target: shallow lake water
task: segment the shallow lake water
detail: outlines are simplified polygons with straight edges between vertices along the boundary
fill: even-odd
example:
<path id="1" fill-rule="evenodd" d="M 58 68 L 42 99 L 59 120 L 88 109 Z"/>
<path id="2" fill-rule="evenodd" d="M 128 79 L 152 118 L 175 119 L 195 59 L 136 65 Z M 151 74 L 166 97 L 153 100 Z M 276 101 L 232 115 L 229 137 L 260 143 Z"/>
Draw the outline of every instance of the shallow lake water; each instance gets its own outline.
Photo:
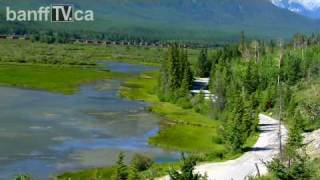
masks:
<path id="1" fill-rule="evenodd" d="M 48 179 L 55 174 L 66 171 L 111 165 L 115 163 L 118 152 L 124 152 L 127 156 L 127 161 L 135 153 L 147 154 L 158 162 L 176 161 L 179 157 L 178 153 L 170 152 L 150 146 L 147 142 L 149 137 L 157 133 L 159 125 L 159 118 L 145 110 L 148 104 L 140 101 L 132 101 L 120 98 L 117 92 L 122 82 L 115 80 L 104 80 L 88 85 L 82 86 L 80 92 L 73 95 L 64 95 L 34 90 L 30 90 L 6 87 L 0 87 L 0 179 L 12 179 L 16 174 L 25 173 L 31 174 L 34 179 Z M 111 63 L 105 63 L 111 71 L 137 73 L 153 70 L 155 68 L 139 65 L 131 65 L 123 63 Z"/>

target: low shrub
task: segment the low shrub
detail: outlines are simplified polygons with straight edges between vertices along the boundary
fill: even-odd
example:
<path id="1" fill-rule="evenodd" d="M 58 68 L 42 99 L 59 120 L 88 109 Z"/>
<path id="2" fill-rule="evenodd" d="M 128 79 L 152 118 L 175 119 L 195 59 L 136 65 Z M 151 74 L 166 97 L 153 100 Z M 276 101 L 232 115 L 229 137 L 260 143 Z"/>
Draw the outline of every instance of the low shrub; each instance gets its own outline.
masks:
<path id="1" fill-rule="evenodd" d="M 135 154 L 133 158 L 132 157 L 131 165 L 135 167 L 138 171 L 144 171 L 150 168 L 154 162 L 153 161 L 150 157 L 144 156 L 139 154 Z"/>

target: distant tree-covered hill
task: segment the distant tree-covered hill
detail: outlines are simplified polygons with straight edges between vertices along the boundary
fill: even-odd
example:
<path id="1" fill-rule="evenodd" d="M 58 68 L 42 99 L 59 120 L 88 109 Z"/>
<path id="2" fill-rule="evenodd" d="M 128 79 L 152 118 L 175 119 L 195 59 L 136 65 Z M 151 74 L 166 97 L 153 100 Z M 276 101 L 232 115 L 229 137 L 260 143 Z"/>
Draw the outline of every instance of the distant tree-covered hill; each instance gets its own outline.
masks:
<path id="1" fill-rule="evenodd" d="M 166 40 L 210 41 L 220 42 L 236 40 L 242 30 L 254 38 L 287 38 L 297 32 L 305 32 L 307 33 L 316 32 L 320 29 L 320 25 L 319 21 L 307 18 L 291 12 L 285 9 L 278 8 L 268 0 L 89 0 L 30 0 L 26 1 L 16 0 L 0 0 L 1 16 L 0 31 L 9 30 L 14 31 L 17 27 L 37 30 L 44 29 L 61 30 L 71 32 L 75 31 L 80 32 L 88 31 L 93 32 L 99 32 L 136 37 Z M 6 6 L 22 9 L 36 9 L 40 6 L 45 6 L 54 3 L 73 3 L 77 9 L 92 9 L 95 13 L 95 22 L 83 22 L 63 24 L 55 23 L 16 23 L 12 24 L 5 22 L 4 15 Z"/>

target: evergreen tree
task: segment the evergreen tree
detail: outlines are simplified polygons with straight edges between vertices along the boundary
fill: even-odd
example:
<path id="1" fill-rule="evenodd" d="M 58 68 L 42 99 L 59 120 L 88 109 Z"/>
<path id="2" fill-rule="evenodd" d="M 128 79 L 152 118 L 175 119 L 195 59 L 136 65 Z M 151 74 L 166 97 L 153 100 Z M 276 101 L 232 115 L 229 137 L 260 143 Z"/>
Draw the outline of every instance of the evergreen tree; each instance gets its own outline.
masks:
<path id="1" fill-rule="evenodd" d="M 183 153 L 182 158 L 182 160 L 183 162 L 181 166 L 181 172 L 173 169 L 169 171 L 169 175 L 171 180 L 206 180 L 207 178 L 199 174 L 194 173 L 194 171 L 196 164 L 196 159 L 192 157 L 186 158 Z"/>
<path id="2" fill-rule="evenodd" d="M 299 81 L 302 77 L 301 59 L 300 59 L 297 57 L 289 56 L 287 60 L 286 61 L 285 65 L 283 69 L 284 76 L 289 85 L 293 85 Z"/>
<path id="3" fill-rule="evenodd" d="M 244 109 L 243 104 L 243 100 L 242 98 L 238 98 L 235 108 L 233 111 L 233 112 L 227 123 L 227 130 L 225 136 L 226 134 L 227 141 L 233 151 L 238 152 L 240 152 L 243 145 L 245 141 L 245 134 L 244 129 L 245 127 L 243 123 L 243 117 L 245 112 Z"/>
<path id="4" fill-rule="evenodd" d="M 303 146 L 303 135 L 302 137 L 303 129 L 302 118 L 300 114 L 301 113 L 296 113 L 293 118 L 294 118 L 294 123 L 292 127 L 290 128 L 288 140 L 286 147 L 287 154 L 290 164 L 291 159 L 296 157 L 298 152 L 297 150 L 301 149 Z"/>
<path id="5" fill-rule="evenodd" d="M 180 90 L 181 92 L 181 97 L 188 97 L 189 93 L 190 95 L 190 90 L 192 87 L 193 77 L 192 72 L 190 67 L 190 63 L 188 61 L 187 52 L 183 52 L 181 65 L 181 70 L 183 74 L 181 84 Z"/>
<path id="6" fill-rule="evenodd" d="M 141 180 L 140 176 L 139 176 L 137 168 L 133 165 L 131 165 L 129 170 L 128 179 L 129 180 Z"/>
<path id="7" fill-rule="evenodd" d="M 180 98 L 186 98 L 190 94 L 189 91 L 192 86 L 193 77 L 190 65 L 188 61 L 188 56 L 187 51 L 180 48 L 178 44 L 175 43 L 170 46 L 168 52 L 167 58 L 163 62 L 161 69 L 161 72 L 159 80 L 159 84 L 160 88 L 159 95 L 160 99 L 163 100 L 172 102 L 176 103 Z"/>
<path id="8" fill-rule="evenodd" d="M 275 50 L 276 46 L 276 43 L 272 40 L 270 40 L 269 47 L 270 50 L 268 51 L 272 54 L 273 54 Z"/>
<path id="9" fill-rule="evenodd" d="M 177 91 L 175 90 L 178 90 L 180 86 L 180 81 L 181 81 L 180 77 L 181 73 L 181 68 L 180 53 L 179 49 L 178 44 L 174 43 L 169 49 L 168 62 L 168 84 L 170 93 L 173 93 Z"/>
<path id="10" fill-rule="evenodd" d="M 200 52 L 200 54 L 198 58 L 198 61 L 196 65 L 196 75 L 200 77 L 209 77 L 212 64 L 210 62 L 208 58 L 208 50 L 206 49 L 202 49 Z"/>
<path id="11" fill-rule="evenodd" d="M 184 71 L 184 72 L 182 81 L 180 91 L 182 93 L 180 93 L 182 97 L 187 97 L 190 93 L 190 83 L 188 79 L 189 79 L 189 74 L 187 70 Z"/>
<path id="12" fill-rule="evenodd" d="M 219 63 L 216 67 L 216 69 L 212 74 L 210 82 L 210 86 L 211 92 L 213 92 L 217 97 L 216 104 L 218 104 L 219 111 L 220 111 L 224 110 L 226 102 L 227 86 L 228 85 L 227 78 L 227 72 L 226 67 L 220 64 Z"/>
<path id="13" fill-rule="evenodd" d="M 159 87 L 159 91 L 158 95 L 160 100 L 164 101 L 167 100 L 168 95 L 169 93 L 168 80 L 169 76 L 168 67 L 168 59 L 167 57 L 164 61 L 163 59 L 160 70 L 159 82 L 158 80 Z"/>
<path id="14" fill-rule="evenodd" d="M 231 147 L 233 151 L 237 152 L 241 151 L 243 146 L 246 141 L 253 133 L 257 131 L 258 123 L 258 119 L 257 114 L 254 109 L 254 97 L 251 97 L 244 92 L 246 91 L 244 91 L 240 94 L 235 94 L 233 98 L 236 98 L 235 103 L 234 101 L 233 109 L 232 113 L 228 116 L 226 131 L 224 135 L 226 139 L 227 143 Z"/>
<path id="15" fill-rule="evenodd" d="M 115 174 L 113 178 L 115 180 L 127 180 L 128 178 L 128 172 L 127 167 L 124 163 L 124 155 L 121 151 L 121 153 L 119 153 L 117 162 L 116 163 L 116 170 Z"/>
<path id="16" fill-rule="evenodd" d="M 246 44 L 245 40 L 246 42 L 245 36 L 245 32 L 243 31 L 241 31 L 240 36 L 239 50 L 242 54 L 243 57 L 245 54 L 246 48 Z"/>
<path id="17" fill-rule="evenodd" d="M 259 85 L 258 69 L 257 65 L 253 62 L 248 62 L 248 65 L 244 81 L 244 85 L 249 94 L 250 94 L 254 93 L 257 89 Z"/>
<path id="18" fill-rule="evenodd" d="M 314 174 L 314 169 L 310 160 L 309 156 L 306 154 L 303 142 L 301 118 L 299 116 L 295 116 L 294 125 L 290 129 L 288 140 L 288 142 L 286 146 L 286 150 L 284 159 L 276 158 L 271 162 L 266 164 L 269 170 L 277 179 L 294 180 L 301 180 L 310 179 Z"/>
<path id="19" fill-rule="evenodd" d="M 243 103 L 244 108 L 244 112 L 242 122 L 243 129 L 242 130 L 244 134 L 243 135 L 243 136 L 245 140 L 253 133 L 257 131 L 259 122 L 258 119 L 257 115 L 254 110 L 253 104 L 253 100 L 249 98 L 247 99 L 249 100 L 245 100 L 244 98 L 244 105 Z"/>
<path id="20" fill-rule="evenodd" d="M 273 108 L 276 102 L 275 100 L 276 98 L 276 87 L 274 86 L 270 86 L 272 87 L 268 87 L 265 91 L 264 90 L 260 97 L 260 110 L 265 111 L 269 109 Z"/>

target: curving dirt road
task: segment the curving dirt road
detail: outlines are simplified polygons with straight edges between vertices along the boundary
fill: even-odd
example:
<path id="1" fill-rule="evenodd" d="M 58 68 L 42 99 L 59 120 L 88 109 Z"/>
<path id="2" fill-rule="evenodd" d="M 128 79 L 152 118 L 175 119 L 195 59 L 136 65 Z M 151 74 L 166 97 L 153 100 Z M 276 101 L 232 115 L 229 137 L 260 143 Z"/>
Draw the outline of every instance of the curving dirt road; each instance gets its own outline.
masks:
<path id="1" fill-rule="evenodd" d="M 196 172 L 203 174 L 207 174 L 209 180 L 241 180 L 248 179 L 248 176 L 257 175 L 257 170 L 256 165 L 257 165 L 261 175 L 266 174 L 267 170 L 262 161 L 266 162 L 271 161 L 273 157 L 279 153 L 279 146 L 278 129 L 279 121 L 265 115 L 259 114 L 260 122 L 260 128 L 261 132 L 258 140 L 252 148 L 252 150 L 247 152 L 242 156 L 237 159 L 219 163 L 207 163 L 201 164 L 196 167 Z M 285 142 L 287 138 L 287 129 L 282 125 L 282 138 Z M 157 179 L 160 180 L 167 180 L 171 179 L 168 176 Z"/>

